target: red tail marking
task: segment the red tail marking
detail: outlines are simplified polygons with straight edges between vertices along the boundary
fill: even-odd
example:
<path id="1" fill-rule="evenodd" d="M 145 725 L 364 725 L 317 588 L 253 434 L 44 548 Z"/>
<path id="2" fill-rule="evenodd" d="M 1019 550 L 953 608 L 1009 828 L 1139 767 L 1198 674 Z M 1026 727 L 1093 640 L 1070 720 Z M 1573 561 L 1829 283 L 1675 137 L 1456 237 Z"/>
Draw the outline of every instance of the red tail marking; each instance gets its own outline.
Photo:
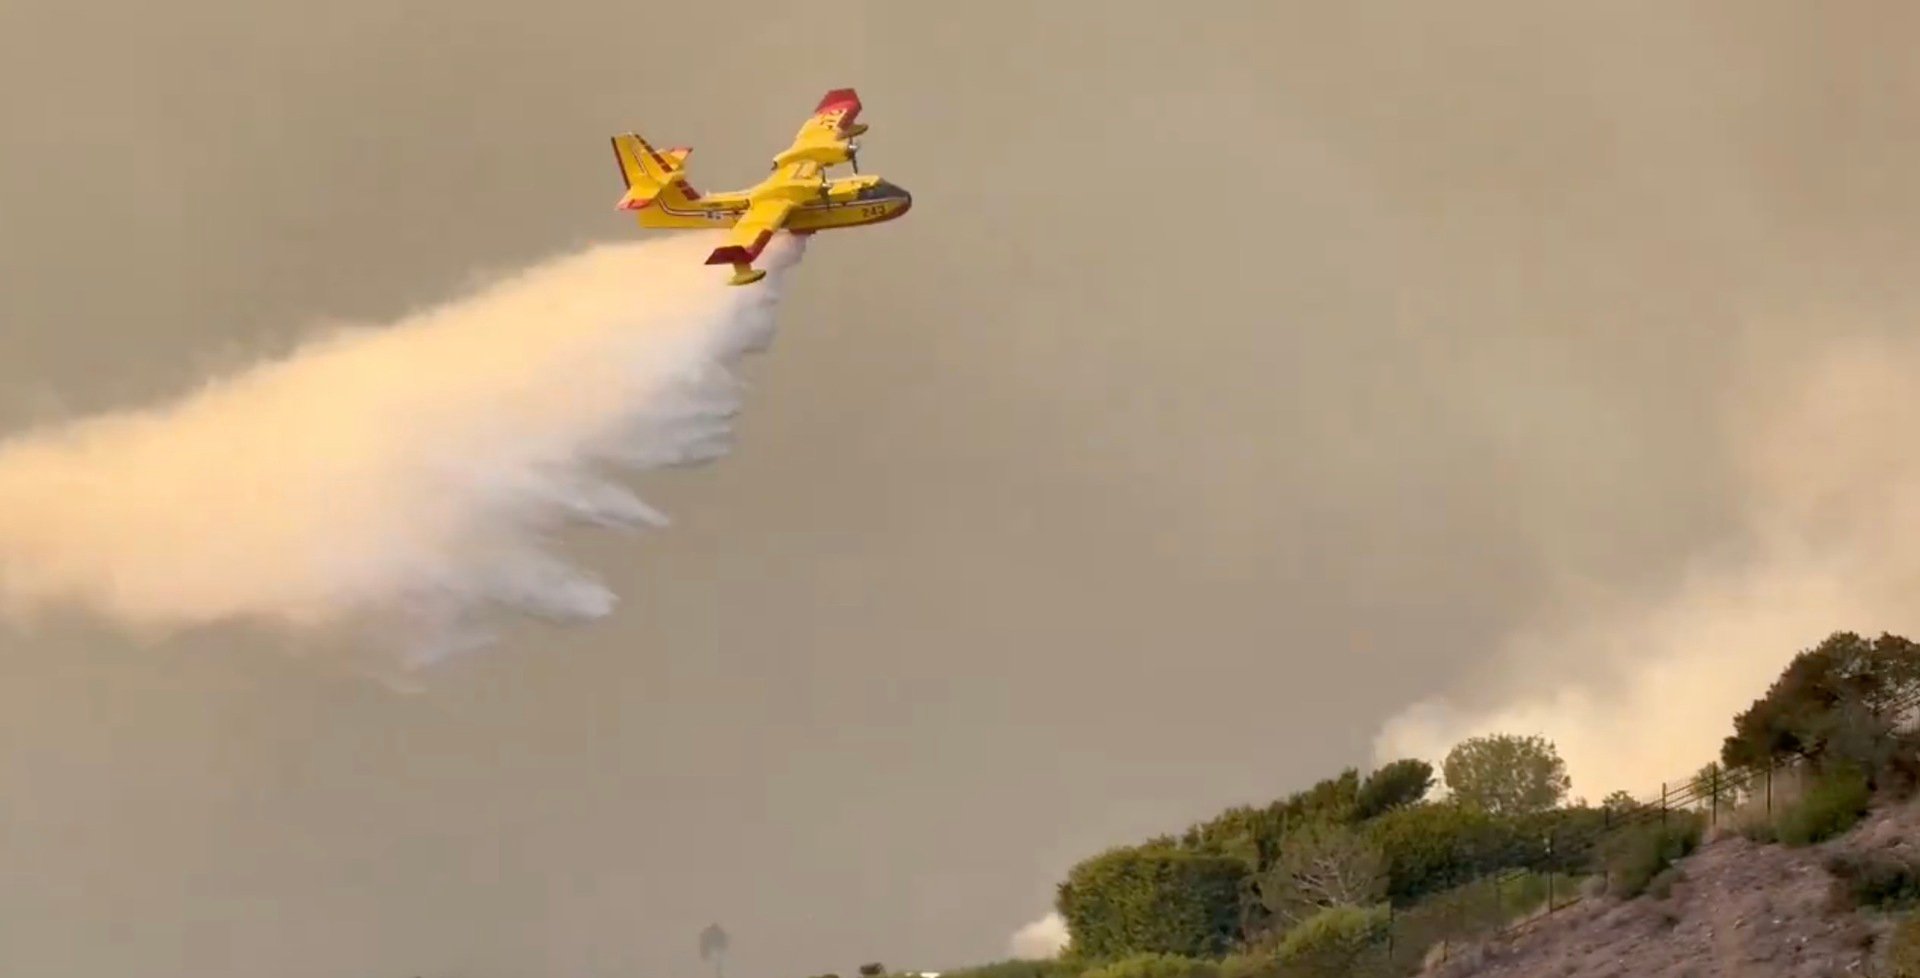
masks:
<path id="1" fill-rule="evenodd" d="M 860 105 L 860 100 L 854 88 L 841 88 L 828 91 L 817 105 L 815 113 L 824 113 L 839 108 Z"/>
<path id="2" fill-rule="evenodd" d="M 854 123 L 862 108 L 862 102 L 853 88 L 842 88 L 829 91 L 816 106 L 815 116 L 836 112 L 844 113 L 839 120 L 839 127 L 843 130 Z"/>

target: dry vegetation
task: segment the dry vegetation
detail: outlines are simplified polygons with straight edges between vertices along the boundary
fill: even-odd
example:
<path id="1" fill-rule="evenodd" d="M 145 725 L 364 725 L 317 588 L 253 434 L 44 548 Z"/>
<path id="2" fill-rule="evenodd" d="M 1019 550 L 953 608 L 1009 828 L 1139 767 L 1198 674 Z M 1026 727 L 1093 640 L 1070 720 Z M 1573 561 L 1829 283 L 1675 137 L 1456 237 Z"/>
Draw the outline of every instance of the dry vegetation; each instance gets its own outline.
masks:
<path id="1" fill-rule="evenodd" d="M 1057 905 L 1072 934 L 1068 952 L 1056 960 L 1007 962 L 953 974 L 951 978 L 1564 978 L 1920 978 L 1920 738 L 1912 724 L 1920 701 L 1920 646 L 1901 637 L 1838 633 L 1795 657 L 1770 688 L 1737 716 L 1716 762 L 1652 803 L 1617 793 L 1596 806 L 1565 800 L 1566 778 L 1551 742 L 1503 735 L 1464 741 L 1444 764 L 1449 799 L 1427 800 L 1433 769 L 1417 759 L 1400 760 L 1363 777 L 1351 770 L 1270 805 L 1235 808 L 1182 833 L 1104 852 L 1077 865 L 1061 885 Z"/>
<path id="2" fill-rule="evenodd" d="M 1668 891 L 1629 899 L 1596 896 L 1506 937 L 1471 948 L 1425 970 L 1433 978 L 1764 978 L 1826 978 L 1851 975 L 1893 976 L 1885 957 L 1898 917 L 1855 905 L 1826 864 L 1835 856 L 1883 848 L 1888 838 L 1907 846 L 1920 830 L 1920 808 L 1909 803 L 1878 813 L 1855 832 L 1823 844 L 1801 847 L 1753 841 L 1736 832 L 1725 832 L 1679 863 Z"/>

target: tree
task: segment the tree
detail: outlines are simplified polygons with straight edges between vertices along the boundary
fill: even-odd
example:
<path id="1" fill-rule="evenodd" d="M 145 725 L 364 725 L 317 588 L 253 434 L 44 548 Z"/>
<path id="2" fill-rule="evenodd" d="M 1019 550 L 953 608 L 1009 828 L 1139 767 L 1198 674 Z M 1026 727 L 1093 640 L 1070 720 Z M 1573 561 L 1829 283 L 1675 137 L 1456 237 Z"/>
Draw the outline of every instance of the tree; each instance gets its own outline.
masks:
<path id="1" fill-rule="evenodd" d="M 1602 808 L 1612 813 L 1618 814 L 1632 811 L 1640 807 L 1640 803 L 1630 794 L 1624 790 L 1617 789 L 1605 797 L 1602 802 Z"/>
<path id="2" fill-rule="evenodd" d="M 1851 751 L 1868 750 L 1887 740 L 1881 726 L 1885 715 L 1920 698 L 1920 647 L 1906 639 L 1886 633 L 1871 641 L 1851 632 L 1836 632 L 1813 648 L 1798 653 L 1763 696 L 1734 718 L 1734 733 L 1724 741 L 1720 760 L 1727 766 L 1762 770 L 1778 759 L 1795 758 L 1819 763 L 1832 746 Z M 1871 768 L 1872 757 L 1847 757 L 1851 763 Z"/>
<path id="3" fill-rule="evenodd" d="M 1442 763 L 1446 783 L 1457 802 L 1498 815 L 1524 814 L 1550 809 L 1564 798 L 1572 783 L 1553 743 L 1541 737 L 1497 734 L 1469 739 L 1455 746 Z"/>
<path id="4" fill-rule="evenodd" d="M 1392 762 L 1376 770 L 1359 788 L 1355 804 L 1356 820 L 1366 820 L 1393 809 L 1417 803 L 1422 800 L 1433 785 L 1433 768 L 1429 763 L 1415 759 L 1404 759 Z"/>
<path id="5" fill-rule="evenodd" d="M 1324 779 L 1309 788 L 1262 807 L 1242 806 L 1227 810 L 1211 820 L 1188 828 L 1177 844 L 1193 852 L 1241 858 L 1251 873 L 1260 873 L 1270 867 L 1291 827 L 1313 819 L 1346 822 L 1355 820 L 1360 781 L 1357 769 L 1348 768 L 1335 778 Z"/>
<path id="6" fill-rule="evenodd" d="M 1283 830 L 1286 815 L 1276 806 L 1262 808 L 1240 806 L 1226 810 L 1209 821 L 1191 826 L 1177 844 L 1191 851 L 1240 859 L 1252 871 L 1258 871 L 1270 862 Z"/>
<path id="7" fill-rule="evenodd" d="M 1338 906 L 1370 906 L 1385 897 L 1387 879 L 1385 855 L 1379 846 L 1347 825 L 1323 821 L 1309 822 L 1284 840 L 1278 860 L 1261 881 L 1260 894 L 1264 906 L 1288 928 L 1324 908 Z"/>
<path id="8" fill-rule="evenodd" d="M 1111 959 L 1145 953 L 1171 954 L 1186 957 L 1214 957 L 1224 953 L 1239 934 L 1242 888 L 1248 872 L 1245 862 L 1235 858 L 1194 852 L 1167 845 L 1114 848 L 1074 866 L 1057 890 L 1056 907 L 1067 923 L 1073 949 L 1091 959 Z"/>

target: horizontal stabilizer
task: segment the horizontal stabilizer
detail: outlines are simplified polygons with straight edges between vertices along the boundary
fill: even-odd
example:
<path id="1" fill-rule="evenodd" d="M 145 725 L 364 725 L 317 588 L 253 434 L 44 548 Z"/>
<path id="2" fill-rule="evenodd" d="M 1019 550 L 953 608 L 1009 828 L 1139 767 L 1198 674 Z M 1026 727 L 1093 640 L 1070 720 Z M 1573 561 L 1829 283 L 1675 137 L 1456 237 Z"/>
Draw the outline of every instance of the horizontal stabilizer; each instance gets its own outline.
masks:
<path id="1" fill-rule="evenodd" d="M 709 265 L 750 263 L 758 257 L 770 241 L 772 235 L 772 231 L 761 231 L 749 245 L 731 244 L 720 246 L 711 253 L 705 263 Z"/>

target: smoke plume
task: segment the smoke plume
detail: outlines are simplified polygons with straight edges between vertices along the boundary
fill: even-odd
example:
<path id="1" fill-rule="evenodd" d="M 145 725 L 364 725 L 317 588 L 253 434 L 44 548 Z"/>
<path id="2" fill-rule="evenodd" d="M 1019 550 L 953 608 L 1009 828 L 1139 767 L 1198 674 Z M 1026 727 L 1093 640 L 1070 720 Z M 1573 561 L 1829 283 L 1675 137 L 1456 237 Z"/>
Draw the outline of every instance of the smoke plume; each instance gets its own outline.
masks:
<path id="1" fill-rule="evenodd" d="M 559 555 L 552 534 L 567 522 L 628 526 L 664 523 L 664 517 L 608 476 L 612 472 L 700 462 L 724 454 L 740 399 L 733 363 L 770 342 L 782 276 L 799 258 L 803 241 L 782 236 L 765 256 L 771 274 L 758 286 L 731 289 L 700 257 L 714 242 L 696 234 L 595 247 L 524 270 L 464 297 L 384 325 L 335 330 L 281 359 L 208 384 L 172 404 L 90 418 L 0 442 L 0 610 L 16 622 L 58 606 L 77 607 L 145 635 L 230 622 L 265 624 L 300 633 L 371 629 L 403 666 L 414 667 L 488 640 L 490 612 L 513 611 L 577 622 L 607 615 L 616 600 L 606 585 Z"/>
<path id="2" fill-rule="evenodd" d="M 1056 911 L 1020 927 L 1010 939 L 1009 950 L 1014 958 L 1026 960 L 1048 959 L 1058 956 L 1067 946 L 1071 939 L 1065 918 Z"/>
<path id="3" fill-rule="evenodd" d="M 1570 594 L 1558 610 L 1510 640 L 1500 689 L 1508 694 L 1489 708 L 1473 709 L 1438 700 L 1417 704 L 1386 723 L 1374 742 L 1377 761 L 1412 755 L 1435 761 L 1464 737 L 1493 732 L 1540 733 L 1557 743 L 1578 793 L 1594 800 L 1617 788 L 1642 797 L 1716 759 L 1734 715 L 1760 696 L 1792 656 L 1836 631 L 1914 633 L 1920 584 L 1920 553 L 1907 543 L 1920 537 L 1920 459 L 1910 450 L 1911 432 L 1920 429 L 1920 397 L 1910 379 L 1920 367 L 1920 342 L 1879 338 L 1833 340 L 1816 352 L 1778 358 L 1773 367 L 1758 371 L 1727 402 L 1727 444 L 1738 475 L 1741 536 L 1723 549 L 1700 555 L 1680 585 L 1655 598 Z M 1607 663 L 1603 674 L 1570 674 L 1568 663 Z"/>

